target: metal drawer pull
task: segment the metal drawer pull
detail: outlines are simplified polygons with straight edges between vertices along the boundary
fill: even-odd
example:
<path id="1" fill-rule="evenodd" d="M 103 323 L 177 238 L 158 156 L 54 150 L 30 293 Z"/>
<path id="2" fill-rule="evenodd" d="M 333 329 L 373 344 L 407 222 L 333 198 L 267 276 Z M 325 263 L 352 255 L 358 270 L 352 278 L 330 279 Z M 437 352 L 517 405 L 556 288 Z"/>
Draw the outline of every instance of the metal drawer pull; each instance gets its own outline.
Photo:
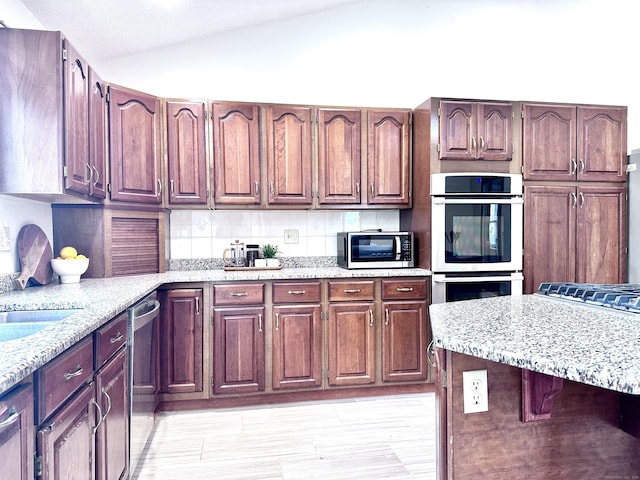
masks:
<path id="1" fill-rule="evenodd" d="M 370 316 L 369 326 L 372 327 L 374 326 L 374 319 L 372 310 L 369 310 L 369 318 Z"/>
<path id="2" fill-rule="evenodd" d="M 344 293 L 350 294 L 353 293 L 360 293 L 361 291 L 361 289 L 344 289 Z"/>
<path id="3" fill-rule="evenodd" d="M 65 381 L 67 381 L 74 377 L 80 376 L 83 372 L 83 368 L 79 365 L 77 365 L 76 370 L 72 372 L 66 372 L 64 373 L 64 377 Z"/>
<path id="4" fill-rule="evenodd" d="M 277 312 L 276 315 L 276 331 L 279 331 L 279 312 Z"/>
<path id="5" fill-rule="evenodd" d="M 415 290 L 411 287 L 397 287 L 396 290 L 398 292 L 411 292 Z"/>
<path id="6" fill-rule="evenodd" d="M 13 406 L 10 410 L 11 415 L 5 420 L 1 422 L 0 423 L 0 429 L 10 426 L 18 420 L 20 416 L 20 413 L 15 411 L 16 410 Z"/>
<path id="7" fill-rule="evenodd" d="M 96 399 L 92 398 L 91 401 L 96 408 L 98 412 L 98 417 L 99 419 L 95 426 L 93 427 L 92 431 L 92 435 L 96 435 L 95 434 L 100 425 L 104 419 L 104 417 L 102 413 L 102 411 L 99 405 L 95 400 Z"/>
<path id="8" fill-rule="evenodd" d="M 118 331 L 117 335 L 115 337 L 111 337 L 110 339 L 110 343 L 113 344 L 117 343 L 120 341 L 124 338 L 124 335 L 120 332 Z"/>
<path id="9" fill-rule="evenodd" d="M 290 290 L 289 289 L 288 294 L 293 295 L 302 295 L 306 293 L 306 291 L 304 290 Z"/>
<path id="10" fill-rule="evenodd" d="M 389 325 L 389 321 L 390 317 L 389 316 L 389 312 L 388 308 L 385 308 L 385 326 L 387 326 Z"/>
<path id="11" fill-rule="evenodd" d="M 234 292 L 230 294 L 234 297 L 239 297 L 248 296 L 248 292 Z"/>

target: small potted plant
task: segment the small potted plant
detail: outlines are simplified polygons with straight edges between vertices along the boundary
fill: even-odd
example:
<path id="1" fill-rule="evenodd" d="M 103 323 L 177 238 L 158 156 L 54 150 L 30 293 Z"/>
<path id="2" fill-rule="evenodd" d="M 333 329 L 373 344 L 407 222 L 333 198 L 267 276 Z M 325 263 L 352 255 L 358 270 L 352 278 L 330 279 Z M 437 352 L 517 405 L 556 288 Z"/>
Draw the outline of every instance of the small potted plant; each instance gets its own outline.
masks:
<path id="1" fill-rule="evenodd" d="M 262 255 L 265 260 L 266 258 L 266 267 L 275 267 L 279 266 L 279 260 L 275 257 L 279 251 L 277 245 L 271 244 L 265 244 L 262 248 Z"/>

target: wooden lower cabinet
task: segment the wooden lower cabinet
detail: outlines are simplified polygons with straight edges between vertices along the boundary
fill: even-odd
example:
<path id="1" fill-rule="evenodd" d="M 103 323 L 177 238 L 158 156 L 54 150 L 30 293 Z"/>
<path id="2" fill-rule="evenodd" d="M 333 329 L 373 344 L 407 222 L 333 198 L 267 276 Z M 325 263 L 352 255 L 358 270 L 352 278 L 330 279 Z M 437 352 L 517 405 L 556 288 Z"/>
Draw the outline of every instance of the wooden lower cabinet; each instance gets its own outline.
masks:
<path id="1" fill-rule="evenodd" d="M 213 327 L 213 384 L 212 388 L 214 393 L 238 393 L 261 392 L 265 390 L 265 366 L 264 307 L 240 307 L 230 307 L 214 308 Z"/>
<path id="2" fill-rule="evenodd" d="M 160 290 L 159 297 L 161 305 L 160 361 L 161 393 L 176 393 L 199 392 L 203 391 L 203 340 L 202 289 L 181 288 L 169 290 Z"/>
<path id="3" fill-rule="evenodd" d="M 0 478 L 4 480 L 32 480 L 34 476 L 34 427 L 33 388 L 32 384 L 27 384 L 15 388 L 0 398 L 0 459 Z"/>

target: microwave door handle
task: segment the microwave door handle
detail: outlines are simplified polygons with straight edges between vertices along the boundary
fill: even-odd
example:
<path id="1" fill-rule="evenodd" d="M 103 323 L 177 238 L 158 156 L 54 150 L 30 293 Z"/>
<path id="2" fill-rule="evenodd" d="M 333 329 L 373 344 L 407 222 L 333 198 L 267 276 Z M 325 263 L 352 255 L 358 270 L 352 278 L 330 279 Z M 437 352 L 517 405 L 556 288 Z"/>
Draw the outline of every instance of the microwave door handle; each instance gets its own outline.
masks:
<path id="1" fill-rule="evenodd" d="M 395 260 L 397 261 L 401 260 L 401 243 L 400 236 L 396 236 L 394 237 L 395 247 Z"/>

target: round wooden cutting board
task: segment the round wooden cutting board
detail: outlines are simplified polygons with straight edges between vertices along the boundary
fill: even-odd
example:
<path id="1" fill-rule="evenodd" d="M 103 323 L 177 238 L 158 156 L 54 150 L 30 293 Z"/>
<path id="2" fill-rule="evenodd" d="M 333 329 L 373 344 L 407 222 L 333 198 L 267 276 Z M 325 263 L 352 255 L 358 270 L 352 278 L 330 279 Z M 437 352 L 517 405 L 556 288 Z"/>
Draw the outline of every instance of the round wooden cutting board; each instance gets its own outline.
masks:
<path id="1" fill-rule="evenodd" d="M 22 227 L 17 237 L 17 248 L 22 270 L 19 276 L 16 280 L 17 285 L 24 290 L 31 279 L 31 284 L 44 285 L 51 282 L 53 272 L 51 265 L 52 253 L 52 248 L 46 235 L 41 228 L 34 224 L 29 224 Z"/>

